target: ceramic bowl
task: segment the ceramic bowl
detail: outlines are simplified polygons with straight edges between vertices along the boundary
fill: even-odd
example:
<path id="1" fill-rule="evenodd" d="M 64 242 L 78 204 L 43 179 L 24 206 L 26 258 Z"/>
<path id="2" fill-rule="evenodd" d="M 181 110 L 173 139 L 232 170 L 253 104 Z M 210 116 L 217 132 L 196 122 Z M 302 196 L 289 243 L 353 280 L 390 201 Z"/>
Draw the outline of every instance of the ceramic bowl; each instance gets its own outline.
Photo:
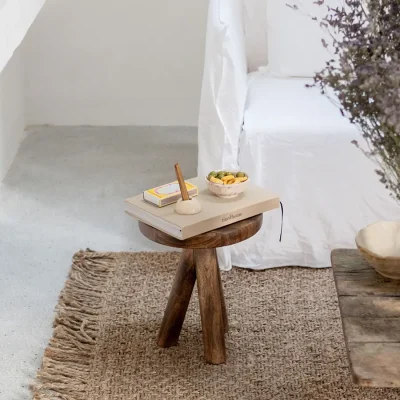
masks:
<path id="1" fill-rule="evenodd" d="M 392 279 L 400 279 L 400 222 L 382 221 L 378 221 L 359 231 L 356 236 L 356 244 L 362 256 L 379 274 Z"/>
<path id="2" fill-rule="evenodd" d="M 248 178 L 246 181 L 236 184 L 225 185 L 216 183 L 210 181 L 205 177 L 208 187 L 209 191 L 221 198 L 233 198 L 244 192 L 247 188 L 249 180 Z"/>

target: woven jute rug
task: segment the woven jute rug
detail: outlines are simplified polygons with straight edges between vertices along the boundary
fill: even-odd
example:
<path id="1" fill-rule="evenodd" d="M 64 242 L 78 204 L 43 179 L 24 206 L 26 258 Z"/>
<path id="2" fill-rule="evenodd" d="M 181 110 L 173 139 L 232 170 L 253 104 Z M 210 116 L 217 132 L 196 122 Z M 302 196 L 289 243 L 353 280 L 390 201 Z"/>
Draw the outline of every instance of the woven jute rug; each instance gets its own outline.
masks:
<path id="1" fill-rule="evenodd" d="M 399 400 L 400 391 L 392 389 L 357 389 L 351 383 L 332 271 L 298 268 L 284 268 L 255 272 L 239 269 L 222 273 L 231 329 L 226 339 L 228 360 L 225 365 L 214 366 L 204 363 L 199 310 L 196 289 L 189 309 L 178 346 L 167 349 L 158 348 L 156 342 L 158 332 L 179 257 L 179 253 L 98 253 L 88 251 L 75 254 L 71 272 L 60 297 L 54 324 L 54 334 L 45 352 L 42 365 L 32 389 L 34 399 L 93 400 L 223 399 L 326 400 L 352 399 L 367 400 Z"/>

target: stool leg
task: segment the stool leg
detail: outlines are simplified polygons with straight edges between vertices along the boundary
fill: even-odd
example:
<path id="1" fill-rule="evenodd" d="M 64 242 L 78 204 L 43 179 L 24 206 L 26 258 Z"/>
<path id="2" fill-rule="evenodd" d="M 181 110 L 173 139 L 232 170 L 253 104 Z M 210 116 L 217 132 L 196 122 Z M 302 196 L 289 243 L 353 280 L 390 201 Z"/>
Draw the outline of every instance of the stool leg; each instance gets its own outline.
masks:
<path id="1" fill-rule="evenodd" d="M 196 274 L 194 264 L 193 250 L 183 250 L 179 263 L 173 285 L 163 319 L 158 338 L 158 345 L 161 347 L 168 347 L 176 345 L 178 343 L 179 337 L 196 279 Z"/>
<path id="2" fill-rule="evenodd" d="M 218 276 L 220 289 L 221 299 L 222 310 L 224 325 L 224 329 L 227 334 L 229 330 L 228 314 L 227 316 L 227 314 L 226 305 L 224 296 L 220 270 L 218 266 Z M 218 265 L 218 261 L 217 264 Z"/>
<path id="3" fill-rule="evenodd" d="M 224 333 L 225 329 L 224 326 L 223 309 L 221 299 L 221 292 L 220 288 L 218 263 L 215 249 L 195 249 L 194 254 L 201 316 L 204 348 L 204 353 L 206 361 L 213 364 L 218 364 L 225 363 L 226 359 L 226 354 Z"/>

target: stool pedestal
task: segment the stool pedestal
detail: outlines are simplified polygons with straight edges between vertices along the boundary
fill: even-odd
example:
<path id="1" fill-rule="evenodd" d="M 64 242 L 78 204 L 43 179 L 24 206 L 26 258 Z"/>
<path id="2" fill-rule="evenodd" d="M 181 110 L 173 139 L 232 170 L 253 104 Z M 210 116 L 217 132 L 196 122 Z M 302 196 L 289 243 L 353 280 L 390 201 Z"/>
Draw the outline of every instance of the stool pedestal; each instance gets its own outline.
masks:
<path id="1" fill-rule="evenodd" d="M 177 345 L 195 283 L 197 284 L 201 318 L 205 360 L 212 364 L 226 363 L 225 333 L 229 331 L 228 319 L 217 256 L 216 248 L 237 243 L 247 239 L 255 234 L 262 227 L 262 214 L 240 222 L 181 241 L 139 221 L 139 228 L 144 235 L 151 240 L 162 244 L 183 249 L 159 333 L 158 340 L 158 345 L 163 348 Z"/>

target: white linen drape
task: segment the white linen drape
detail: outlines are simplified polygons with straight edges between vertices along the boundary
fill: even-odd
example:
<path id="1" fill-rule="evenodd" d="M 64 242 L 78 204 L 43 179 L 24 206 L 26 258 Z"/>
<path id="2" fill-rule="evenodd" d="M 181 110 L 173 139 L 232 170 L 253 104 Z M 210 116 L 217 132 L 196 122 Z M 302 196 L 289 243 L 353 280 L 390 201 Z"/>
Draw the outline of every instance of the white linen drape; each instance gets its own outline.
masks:
<path id="1" fill-rule="evenodd" d="M 198 172 L 201 177 L 213 169 L 238 169 L 238 158 L 239 138 L 243 122 L 243 115 L 247 91 L 247 70 L 242 11 L 243 7 L 242 0 L 212 0 L 210 4 L 207 33 L 205 63 L 201 99 L 199 122 L 199 159 Z"/>
<path id="2" fill-rule="evenodd" d="M 205 64 L 200 107 L 198 140 L 199 150 L 198 175 L 205 176 L 210 170 L 225 169 L 238 170 L 238 162 L 239 140 L 243 122 L 243 116 L 247 92 L 247 67 L 243 18 L 243 0 L 211 0 L 209 8 L 205 57 Z M 231 269 L 230 251 L 229 247 L 217 250 L 221 269 Z"/>

